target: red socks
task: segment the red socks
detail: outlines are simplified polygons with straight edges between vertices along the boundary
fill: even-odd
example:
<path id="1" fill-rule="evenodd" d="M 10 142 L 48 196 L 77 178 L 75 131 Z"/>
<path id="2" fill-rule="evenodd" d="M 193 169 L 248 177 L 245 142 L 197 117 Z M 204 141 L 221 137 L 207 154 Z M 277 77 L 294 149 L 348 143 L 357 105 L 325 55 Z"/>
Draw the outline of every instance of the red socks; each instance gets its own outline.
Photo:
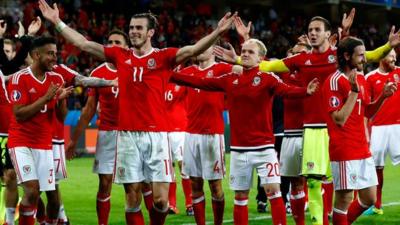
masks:
<path id="1" fill-rule="evenodd" d="M 347 218 L 348 222 L 348 224 L 352 224 L 363 212 L 369 208 L 368 206 L 362 204 L 359 200 L 360 199 L 355 199 L 351 204 L 348 210 Z"/>
<path id="2" fill-rule="evenodd" d="M 162 225 L 166 222 L 165 221 L 168 211 L 168 207 L 162 210 L 157 208 L 154 204 L 150 212 L 150 225 Z"/>
<path id="3" fill-rule="evenodd" d="M 126 221 L 127 225 L 144 225 L 144 219 L 141 211 L 140 208 L 136 208 L 138 209 L 126 209 L 125 216 Z"/>
<path id="4" fill-rule="evenodd" d="M 234 217 L 234 225 L 248 225 L 248 205 L 247 207 L 248 202 L 248 198 L 241 198 L 235 197 L 234 204 L 233 219 Z M 283 202 L 282 203 L 283 205 Z"/>
<path id="5" fill-rule="evenodd" d="M 267 195 L 271 205 L 271 210 L 272 220 L 274 225 L 286 225 L 286 212 L 283 200 L 281 194 L 281 192 L 277 192 L 275 193 Z"/>
<path id="6" fill-rule="evenodd" d="M 177 188 L 176 181 L 172 182 L 171 181 L 169 188 L 169 206 L 172 207 L 176 208 L 176 190 Z"/>
<path id="7" fill-rule="evenodd" d="M 19 225 L 33 225 L 35 224 L 35 220 L 34 216 L 37 208 L 29 206 L 25 206 L 21 204 L 20 204 L 19 208 L 20 212 L 19 221 Z"/>
<path id="8" fill-rule="evenodd" d="M 348 225 L 347 216 L 347 212 L 334 208 L 333 209 L 333 216 L 332 221 L 333 225 Z"/>
<path id="9" fill-rule="evenodd" d="M 197 225 L 205 225 L 205 199 L 204 194 L 199 197 L 195 198 L 193 198 L 193 207 L 195 220 Z"/>
<path id="10" fill-rule="evenodd" d="M 305 195 L 304 191 L 296 191 L 292 190 L 291 192 L 290 199 L 290 203 L 293 217 L 296 223 L 296 225 L 305 225 L 305 204 L 306 202 Z"/>
<path id="11" fill-rule="evenodd" d="M 191 207 L 192 205 L 192 195 L 191 182 L 190 178 L 182 178 L 181 183 L 182 181 L 182 186 L 185 197 L 185 206 L 187 207 Z"/>
<path id="12" fill-rule="evenodd" d="M 96 211 L 97 211 L 98 225 L 108 225 L 108 221 L 110 210 L 110 198 L 111 198 L 110 194 L 98 193 L 97 192 Z"/>
<path id="13" fill-rule="evenodd" d="M 225 205 L 224 196 L 220 199 L 218 199 L 212 198 L 212 205 L 214 217 L 214 224 L 217 225 L 222 225 L 223 221 L 224 209 Z"/>
<path id="14" fill-rule="evenodd" d="M 377 194 L 377 199 L 375 204 L 375 208 L 381 209 L 382 207 L 382 196 L 383 180 L 384 180 L 383 173 L 383 169 L 376 169 L 377 177 L 378 177 Z"/>

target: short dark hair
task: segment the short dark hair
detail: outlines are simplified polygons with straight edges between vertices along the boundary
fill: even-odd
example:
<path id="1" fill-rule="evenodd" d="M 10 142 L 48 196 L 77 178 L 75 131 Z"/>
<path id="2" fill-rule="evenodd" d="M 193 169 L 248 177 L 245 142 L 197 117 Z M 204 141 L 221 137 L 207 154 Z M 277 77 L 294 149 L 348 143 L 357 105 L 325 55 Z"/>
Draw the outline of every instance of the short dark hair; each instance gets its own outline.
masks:
<path id="1" fill-rule="evenodd" d="M 123 36 L 124 39 L 126 43 L 126 45 L 129 45 L 129 39 L 127 34 L 121 30 L 117 29 L 114 29 L 110 31 L 107 36 L 107 40 L 111 35 L 115 34 Z"/>
<path id="2" fill-rule="evenodd" d="M 44 46 L 48 44 L 57 44 L 56 39 L 54 37 L 46 36 L 40 36 L 34 39 L 33 40 L 30 49 L 30 53 L 36 49 Z"/>
<path id="3" fill-rule="evenodd" d="M 133 15 L 131 19 L 134 19 L 143 18 L 147 19 L 148 23 L 147 29 L 157 29 L 158 25 L 158 23 L 157 19 L 155 15 L 149 12 L 150 13 L 142 13 Z"/>
<path id="4" fill-rule="evenodd" d="M 354 49 L 358 46 L 364 45 L 363 41 L 360 39 L 350 36 L 345 38 L 339 42 L 337 50 L 338 66 L 341 71 L 344 71 L 345 68 L 348 64 L 348 62 L 345 57 L 345 53 L 347 53 L 351 56 L 354 52 Z"/>
<path id="5" fill-rule="evenodd" d="M 317 16 L 313 17 L 310 21 L 310 23 L 314 21 L 319 21 L 323 23 L 324 25 L 325 32 L 326 31 L 331 31 L 332 28 L 330 22 L 326 19 L 320 16 Z"/>

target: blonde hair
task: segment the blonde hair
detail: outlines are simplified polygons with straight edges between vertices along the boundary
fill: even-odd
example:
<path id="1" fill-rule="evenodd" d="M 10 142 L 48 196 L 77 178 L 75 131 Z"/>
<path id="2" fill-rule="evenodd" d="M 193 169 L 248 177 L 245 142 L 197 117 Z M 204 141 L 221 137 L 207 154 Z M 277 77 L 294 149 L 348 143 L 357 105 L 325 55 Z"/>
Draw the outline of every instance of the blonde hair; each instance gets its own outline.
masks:
<path id="1" fill-rule="evenodd" d="M 259 55 L 265 57 L 267 53 L 267 49 L 263 42 L 257 39 L 255 39 L 253 38 L 248 40 L 244 43 L 254 43 L 258 46 L 259 50 Z"/>

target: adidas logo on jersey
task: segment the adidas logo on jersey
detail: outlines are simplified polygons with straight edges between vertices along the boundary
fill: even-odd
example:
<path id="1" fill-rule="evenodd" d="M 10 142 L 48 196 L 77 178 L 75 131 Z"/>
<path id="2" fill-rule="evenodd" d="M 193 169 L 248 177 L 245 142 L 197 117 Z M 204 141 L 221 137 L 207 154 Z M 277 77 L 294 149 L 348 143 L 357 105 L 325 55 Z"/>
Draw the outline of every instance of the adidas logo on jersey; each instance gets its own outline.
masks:
<path id="1" fill-rule="evenodd" d="M 131 59 L 129 59 L 125 61 L 126 64 L 131 65 L 132 63 L 131 64 Z"/>
<path id="2" fill-rule="evenodd" d="M 305 65 L 312 65 L 311 61 L 309 60 L 308 59 L 305 63 Z"/>
<path id="3" fill-rule="evenodd" d="M 29 91 L 29 93 L 36 93 L 36 90 L 33 88 L 32 87 Z"/>
<path id="4" fill-rule="evenodd" d="M 380 84 L 381 82 L 382 81 L 378 80 L 377 79 L 376 84 Z"/>
<path id="5" fill-rule="evenodd" d="M 238 83 L 238 79 L 235 80 L 231 83 L 237 85 Z"/>

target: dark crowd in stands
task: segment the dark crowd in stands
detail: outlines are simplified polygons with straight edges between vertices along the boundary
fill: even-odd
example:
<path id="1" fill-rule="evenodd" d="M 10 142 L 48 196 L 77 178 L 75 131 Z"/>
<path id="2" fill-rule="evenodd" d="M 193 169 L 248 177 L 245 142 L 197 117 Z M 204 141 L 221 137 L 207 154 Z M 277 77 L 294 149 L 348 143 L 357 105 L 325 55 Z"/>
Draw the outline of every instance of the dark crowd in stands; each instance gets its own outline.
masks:
<path id="1" fill-rule="evenodd" d="M 216 7 L 214 2 L 209 3 L 178 0 L 167 1 L 155 0 L 142 0 L 132 3 L 134 8 L 142 11 L 132 12 L 132 7 L 117 7 L 126 11 L 111 10 L 112 2 L 105 0 L 57 0 L 61 19 L 69 24 L 72 28 L 77 30 L 91 40 L 101 43 L 105 43 L 105 39 L 108 32 L 115 28 L 127 32 L 131 14 L 142 12 L 144 8 L 158 16 L 159 25 L 156 35 L 153 39 L 154 45 L 160 48 L 167 47 L 177 47 L 196 42 L 207 33 L 211 32 L 218 22 L 221 12 L 238 11 L 240 16 L 247 22 L 251 20 L 253 24 L 252 36 L 259 39 L 265 43 L 268 49 L 268 58 L 282 58 L 286 56 L 286 52 L 296 41 L 299 35 L 306 33 L 308 21 L 311 15 L 306 15 L 296 11 L 281 11 L 267 7 L 238 5 L 222 8 Z M 59 62 L 64 64 L 86 76 L 90 74 L 91 70 L 98 66 L 100 62 L 88 54 L 81 52 L 71 44 L 66 42 L 62 37 L 55 32 L 54 27 L 45 22 L 38 34 L 47 34 L 57 36 L 58 40 Z M 14 37 L 18 29 L 17 23 L 20 19 L 26 28 L 34 18 L 39 15 L 39 11 L 36 0 L 4 0 L 0 5 L 0 18 L 7 20 L 8 28 L 5 37 Z M 388 33 L 389 27 L 379 27 L 373 24 L 365 24 L 355 23 L 352 28 L 351 33 L 363 39 L 368 50 L 374 48 L 386 42 Z M 85 102 L 85 91 L 78 87 L 68 105 L 69 109 L 80 109 Z M 233 30 L 226 34 L 220 44 L 225 46 L 225 42 L 230 42 L 235 48 L 239 50 L 240 41 L 235 31 Z M 119 4 L 117 0 L 113 4 Z M 338 24 L 332 24 L 335 28 Z M 121 1 L 123 5 L 125 1 Z"/>

